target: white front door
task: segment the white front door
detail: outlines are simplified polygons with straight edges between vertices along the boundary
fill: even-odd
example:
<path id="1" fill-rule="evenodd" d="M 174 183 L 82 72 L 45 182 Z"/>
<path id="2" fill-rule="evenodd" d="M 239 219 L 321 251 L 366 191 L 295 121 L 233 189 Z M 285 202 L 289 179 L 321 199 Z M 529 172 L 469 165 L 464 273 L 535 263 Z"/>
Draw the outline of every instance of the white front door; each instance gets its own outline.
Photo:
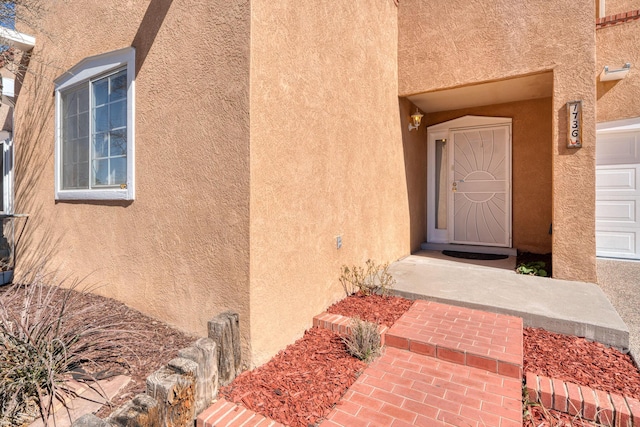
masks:
<path id="1" fill-rule="evenodd" d="M 453 178 L 452 185 L 453 209 L 449 211 L 450 221 L 453 227 L 450 231 L 450 238 L 452 243 L 510 247 L 509 235 L 510 189 L 509 181 L 510 177 L 509 157 L 510 135 L 508 126 L 451 131 L 453 146 Z"/>
<path id="2" fill-rule="evenodd" d="M 428 157 L 429 176 L 428 191 L 428 242 L 503 247 L 511 247 L 511 119 L 501 118 L 467 116 L 428 128 Z M 446 221 L 442 219 L 446 212 Z"/>

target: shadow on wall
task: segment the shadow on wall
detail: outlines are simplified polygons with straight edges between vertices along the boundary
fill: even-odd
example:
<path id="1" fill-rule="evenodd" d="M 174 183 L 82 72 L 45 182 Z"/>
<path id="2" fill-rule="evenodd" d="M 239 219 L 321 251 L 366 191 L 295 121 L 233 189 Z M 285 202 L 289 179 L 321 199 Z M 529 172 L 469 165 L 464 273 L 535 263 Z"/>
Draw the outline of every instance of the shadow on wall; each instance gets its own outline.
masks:
<path id="1" fill-rule="evenodd" d="M 173 1 L 174 0 L 151 0 L 136 34 L 131 44 L 136 50 L 136 75 L 139 73 L 160 29 L 165 18 Z"/>
<path id="2" fill-rule="evenodd" d="M 420 246 L 426 239 L 427 205 L 427 136 L 425 118 L 417 130 L 409 130 L 408 127 L 411 114 L 417 107 L 407 99 L 399 97 L 399 110 L 404 158 L 407 196 L 410 220 L 410 241 L 411 253 L 420 250 Z"/>
<path id="3" fill-rule="evenodd" d="M 605 81 L 600 81 L 600 78 L 598 78 L 596 87 L 597 89 L 597 100 L 600 100 L 603 96 L 617 85 L 620 81 L 621 80 Z"/>
<path id="4" fill-rule="evenodd" d="M 43 188 L 50 190 L 45 194 L 53 196 L 53 185 L 43 185 L 44 172 L 50 170 L 53 153 L 53 130 L 50 126 L 53 116 L 53 99 L 51 95 L 51 84 L 48 76 L 53 65 L 42 63 L 38 57 L 27 58 L 23 60 L 22 69 L 27 71 L 16 79 L 17 114 L 20 126 L 14 137 L 14 142 L 15 212 L 28 214 L 30 218 L 16 250 L 17 270 L 15 282 L 29 280 L 31 275 L 51 270 L 53 257 L 60 243 L 60 235 L 56 233 L 55 218 L 43 216 L 43 207 L 47 200 L 54 202 L 38 192 Z M 20 96 L 23 84 L 28 79 L 30 91 Z"/>
<path id="5" fill-rule="evenodd" d="M 53 155 L 54 137 L 53 120 L 54 106 L 50 76 L 52 68 L 56 70 L 53 75 L 58 74 L 59 68 L 53 64 L 44 62 L 41 57 L 25 57 L 21 64 L 22 76 L 16 77 L 16 96 L 20 128 L 14 135 L 15 212 L 28 214 L 30 218 L 16 250 L 17 269 L 14 281 L 18 282 L 28 280 L 33 273 L 54 272 L 58 269 L 52 263 L 61 244 L 62 232 L 56 226 L 55 216 L 45 216 L 43 208 L 45 203 L 55 203 L 52 197 L 54 189 L 52 182 L 42 182 L 46 177 L 43 173 L 50 170 Z M 151 0 L 132 43 L 136 49 L 136 74 L 141 69 L 168 12 L 173 0 Z M 127 206 L 131 202 L 96 202 L 102 205 L 117 206 Z M 28 80 L 29 93 L 19 96 L 24 80 Z"/>

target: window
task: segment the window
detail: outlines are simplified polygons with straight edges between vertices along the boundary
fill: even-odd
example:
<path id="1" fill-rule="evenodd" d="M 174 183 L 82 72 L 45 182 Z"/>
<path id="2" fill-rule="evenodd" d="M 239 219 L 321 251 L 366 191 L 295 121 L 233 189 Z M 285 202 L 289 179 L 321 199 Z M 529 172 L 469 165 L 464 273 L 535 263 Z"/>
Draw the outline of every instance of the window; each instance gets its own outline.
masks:
<path id="1" fill-rule="evenodd" d="M 0 3 L 0 26 L 11 29 L 11 30 L 15 30 L 16 13 L 15 2 L 13 1 L 6 1 L 6 0 Z"/>
<path id="2" fill-rule="evenodd" d="M 81 199 L 134 200 L 134 92 L 135 52 L 132 47 L 85 59 L 55 81 L 56 87 L 56 199 L 77 200 Z"/>
<path id="3" fill-rule="evenodd" d="M 0 214 L 9 214 L 13 213 L 12 207 L 13 203 L 13 149 L 11 135 L 8 131 L 0 131 L 0 170 L 2 174 L 2 178 L 0 178 Z"/>

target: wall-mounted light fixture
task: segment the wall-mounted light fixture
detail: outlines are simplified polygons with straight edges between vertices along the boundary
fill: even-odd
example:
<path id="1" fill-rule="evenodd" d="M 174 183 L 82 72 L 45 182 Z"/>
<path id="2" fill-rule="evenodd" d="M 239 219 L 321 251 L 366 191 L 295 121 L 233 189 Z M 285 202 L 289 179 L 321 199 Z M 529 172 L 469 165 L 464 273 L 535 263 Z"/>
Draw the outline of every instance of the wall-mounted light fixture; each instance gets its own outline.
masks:
<path id="1" fill-rule="evenodd" d="M 415 113 L 411 115 L 411 122 L 408 127 L 409 131 L 413 130 L 418 129 L 421 123 L 423 116 L 419 111 L 417 107 Z"/>
<path id="2" fill-rule="evenodd" d="M 630 63 L 625 63 L 623 67 L 619 69 L 610 70 L 608 66 L 605 66 L 603 70 L 600 75 L 600 81 L 607 81 L 620 80 L 624 78 L 629 73 L 631 65 Z"/>

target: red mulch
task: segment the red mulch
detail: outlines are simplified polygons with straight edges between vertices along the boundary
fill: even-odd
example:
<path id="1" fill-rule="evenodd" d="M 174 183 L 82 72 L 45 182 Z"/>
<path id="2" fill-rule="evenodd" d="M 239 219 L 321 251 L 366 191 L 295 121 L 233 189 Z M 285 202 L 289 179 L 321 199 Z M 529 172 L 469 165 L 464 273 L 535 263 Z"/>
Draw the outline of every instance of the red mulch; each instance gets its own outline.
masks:
<path id="1" fill-rule="evenodd" d="M 220 392 L 226 399 L 235 403 L 241 403 L 248 408 L 281 423 L 294 427 L 306 427 L 327 416 L 332 408 L 365 368 L 366 364 L 348 354 L 346 347 L 337 334 L 327 330 L 316 328 L 306 331 L 304 337 L 280 352 L 266 364 L 256 369 L 242 373 L 228 386 L 221 388 Z"/>
<path id="2" fill-rule="evenodd" d="M 545 376 L 567 381 L 597 389 L 635 398 L 640 398 L 640 373 L 629 356 L 596 342 L 591 342 L 581 338 L 551 333 L 542 329 L 524 328 L 524 370 Z"/>
<path id="3" fill-rule="evenodd" d="M 349 355 L 339 337 L 330 331 L 315 328 L 306 332 L 304 337 L 280 353 L 264 366 L 244 373 L 228 386 L 221 389 L 221 396 L 286 425 L 308 427 L 323 419 L 367 365 Z M 541 329 L 524 328 L 524 367 L 527 371 L 637 398 L 640 394 L 640 374 L 629 357 L 613 349 L 579 338 L 550 333 Z M 412 301 L 395 297 L 367 296 L 353 295 L 329 307 L 328 312 L 361 319 L 390 326 L 411 306 Z M 593 427 L 597 425 L 560 412 L 532 405 L 524 421 L 524 427 L 563 426 Z"/>
<path id="4" fill-rule="evenodd" d="M 409 309 L 413 302 L 404 298 L 392 296 L 385 296 L 375 295 L 363 296 L 358 294 L 354 294 L 334 304 L 327 309 L 327 313 L 342 315 L 348 317 L 358 317 L 362 320 L 384 325 L 390 327 Z"/>

